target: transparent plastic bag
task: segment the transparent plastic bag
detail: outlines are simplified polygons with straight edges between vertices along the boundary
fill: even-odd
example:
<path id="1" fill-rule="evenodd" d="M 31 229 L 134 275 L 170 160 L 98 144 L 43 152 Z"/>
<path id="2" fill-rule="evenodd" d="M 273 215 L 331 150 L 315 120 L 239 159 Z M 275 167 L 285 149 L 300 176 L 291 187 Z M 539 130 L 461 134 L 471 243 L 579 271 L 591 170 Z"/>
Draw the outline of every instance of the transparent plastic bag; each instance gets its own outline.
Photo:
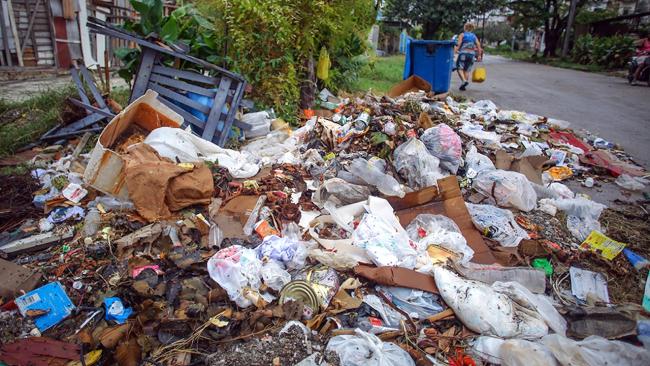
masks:
<path id="1" fill-rule="evenodd" d="M 366 186 L 352 184 L 340 178 L 333 178 L 325 181 L 320 185 L 314 193 L 312 199 L 315 204 L 323 206 L 326 201 L 330 201 L 337 207 L 366 200 L 367 200 L 370 195 L 370 189 Z"/>
<path id="2" fill-rule="evenodd" d="M 527 232 L 518 225 L 511 211 L 499 208 L 491 205 L 483 204 L 477 204 L 465 203 L 470 213 L 472 220 L 477 229 L 489 238 L 498 241 L 503 247 L 514 247 L 518 246 L 521 240 L 529 238 Z"/>
<path id="3" fill-rule="evenodd" d="M 248 249 L 238 245 L 235 245 L 219 251 L 208 260 L 207 267 L 210 277 L 222 287 L 228 294 L 229 298 L 233 301 L 240 307 L 244 308 L 254 304 L 249 298 L 245 297 L 244 290 L 247 289 L 258 290 L 261 284 L 260 275 L 261 275 L 262 263 L 257 257 L 256 252 L 252 249 Z"/>
<path id="4" fill-rule="evenodd" d="M 414 362 L 408 353 L 395 344 L 390 342 L 383 342 L 376 336 L 365 332 L 359 329 L 355 329 L 355 335 L 343 335 L 332 337 L 327 345 L 326 350 L 336 352 L 339 358 L 341 366 L 357 366 L 361 365 L 370 366 L 415 366 Z"/>
<path id="5" fill-rule="evenodd" d="M 416 189 L 428 187 L 437 185 L 437 180 L 443 177 L 439 167 L 440 160 L 429 153 L 426 147 L 421 141 L 416 138 L 412 138 L 407 141 L 396 148 L 393 154 L 393 163 L 396 170 L 401 176 L 407 180 L 409 187 Z"/>
<path id="6" fill-rule="evenodd" d="M 499 354 L 501 361 L 501 365 L 506 366 L 557 366 L 558 364 L 556 359 L 547 347 L 540 343 L 517 339 L 511 339 L 503 342 L 499 348 Z"/>
<path id="7" fill-rule="evenodd" d="M 405 193 L 397 180 L 393 177 L 385 173 L 381 170 L 377 168 L 377 165 L 372 163 L 369 161 L 362 158 L 358 158 L 353 160 L 350 166 L 349 172 L 369 185 L 374 186 L 383 194 L 390 196 L 395 196 L 404 197 Z"/>
<path id="8" fill-rule="evenodd" d="M 406 231 L 410 239 L 418 244 L 418 252 L 424 252 L 430 245 L 434 245 L 442 247 L 460 255 L 459 263 L 467 263 L 472 259 L 474 252 L 467 244 L 466 240 L 458 227 L 454 221 L 447 217 L 442 215 L 420 214 L 407 226 Z"/>
<path id="9" fill-rule="evenodd" d="M 560 210 L 564 211 L 567 216 L 567 227 L 574 237 L 581 242 L 585 240 L 592 230 L 601 231 L 601 226 L 599 220 L 600 215 L 607 206 L 581 197 L 571 199 L 555 199 L 549 202 Z"/>
<path id="10" fill-rule="evenodd" d="M 291 275 L 285 270 L 281 264 L 274 260 L 270 260 L 264 264 L 261 270 L 261 273 L 264 284 L 276 291 L 280 291 L 282 287 L 291 281 Z"/>
<path id="11" fill-rule="evenodd" d="M 488 170 L 481 172 L 473 182 L 473 187 L 478 191 L 488 197 L 493 197 L 496 201 L 497 205 L 503 207 L 513 207 L 526 212 L 533 210 L 536 206 L 537 202 L 537 196 L 535 191 L 528 179 L 522 174 L 516 172 L 499 170 Z"/>
<path id="12" fill-rule="evenodd" d="M 477 174 L 484 170 L 495 170 L 496 168 L 490 158 L 485 155 L 478 153 L 476 148 L 473 144 L 466 153 L 465 160 L 465 168 L 469 175 L 470 170 Z"/>
<path id="13" fill-rule="evenodd" d="M 453 174 L 456 174 L 459 167 L 462 154 L 462 142 L 460 138 L 452 128 L 443 123 L 428 129 L 424 132 L 420 138 L 426 147 L 430 154 L 436 157 L 440 160 L 440 166 L 446 169 Z"/>
<path id="14" fill-rule="evenodd" d="M 435 295 L 421 290 L 398 287 L 386 286 L 378 286 L 378 290 L 382 292 L 392 303 L 400 309 L 406 312 L 411 318 L 420 319 L 420 320 L 440 312 L 443 310 L 442 306 L 439 304 Z"/>
<path id="15" fill-rule="evenodd" d="M 640 191 L 644 189 L 646 185 L 650 182 L 646 179 L 638 177 L 633 177 L 627 174 L 621 174 L 615 181 L 616 184 L 622 188 L 633 191 Z"/>
<path id="16" fill-rule="evenodd" d="M 581 366 L 604 365 L 629 366 L 646 365 L 650 365 L 650 352 L 642 347 L 635 346 L 631 344 L 619 341 L 611 341 L 598 336 L 590 336 L 581 341 L 576 341 L 557 334 L 550 334 L 542 338 L 541 343 L 547 347 L 562 366 Z"/>

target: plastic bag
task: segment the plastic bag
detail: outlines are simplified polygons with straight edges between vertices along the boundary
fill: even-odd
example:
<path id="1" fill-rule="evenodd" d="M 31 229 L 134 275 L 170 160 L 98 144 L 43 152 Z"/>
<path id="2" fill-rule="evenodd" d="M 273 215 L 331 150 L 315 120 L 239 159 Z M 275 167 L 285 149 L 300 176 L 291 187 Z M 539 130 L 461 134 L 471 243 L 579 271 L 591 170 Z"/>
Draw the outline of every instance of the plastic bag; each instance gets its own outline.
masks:
<path id="1" fill-rule="evenodd" d="M 262 263 L 257 257 L 256 252 L 252 249 L 248 249 L 238 245 L 235 245 L 219 251 L 208 260 L 207 267 L 210 277 L 222 287 L 228 294 L 229 298 L 233 301 L 240 307 L 244 308 L 254 304 L 251 300 L 243 295 L 246 288 L 256 291 L 261 286 L 260 274 L 261 276 Z"/>
<path id="2" fill-rule="evenodd" d="M 565 336 L 567 327 L 567 322 L 558 312 L 553 305 L 549 298 L 542 294 L 534 294 L 518 282 L 510 281 L 512 282 L 496 282 L 492 284 L 492 288 L 496 291 L 505 294 L 518 304 L 528 309 L 536 311 L 546 323 L 555 333 Z"/>
<path id="3" fill-rule="evenodd" d="M 312 197 L 312 201 L 316 204 L 322 206 L 326 201 L 330 201 L 337 207 L 366 200 L 367 200 L 370 195 L 370 191 L 368 187 L 349 183 L 340 178 L 333 178 L 325 181 L 317 188 Z"/>
<path id="4" fill-rule="evenodd" d="M 491 285 L 496 282 L 506 282 L 515 281 L 534 293 L 544 293 L 546 289 L 546 276 L 544 271 L 535 268 L 527 267 L 505 267 L 498 265 L 487 265 L 472 263 L 461 266 L 454 267 L 460 275 L 467 279 L 476 280 Z"/>
<path id="5" fill-rule="evenodd" d="M 505 295 L 496 291 L 486 284 L 476 281 L 466 280 L 445 268 L 438 266 L 434 268 L 434 278 L 441 296 L 447 305 L 452 308 L 457 317 L 471 330 L 480 334 L 504 338 L 515 338 L 534 339 L 542 337 L 548 333 L 548 327 L 543 319 L 534 311 L 521 307 Z"/>
<path id="6" fill-rule="evenodd" d="M 317 77 L 321 80 L 327 80 L 329 77 L 329 70 L 331 66 L 330 56 L 326 47 L 322 47 L 320 51 L 319 57 L 317 65 Z"/>
<path id="7" fill-rule="evenodd" d="M 474 139 L 479 140 L 489 145 L 498 145 L 500 142 L 501 136 L 495 132 L 491 132 L 485 131 L 481 125 L 466 122 L 461 126 L 460 132 L 469 137 Z"/>
<path id="8" fill-rule="evenodd" d="M 388 342 L 382 342 L 377 336 L 364 332 L 359 329 L 355 329 L 355 335 L 343 335 L 332 337 L 327 345 L 326 350 L 336 352 L 339 358 L 341 366 L 357 366 L 361 365 L 370 366 L 415 366 L 414 362 L 408 353 L 395 344 Z"/>
<path id="9" fill-rule="evenodd" d="M 465 168 L 469 175 L 470 170 L 477 174 L 484 170 L 495 170 L 496 168 L 490 158 L 485 155 L 478 153 L 476 148 L 473 144 L 466 153 L 465 162 Z"/>
<path id="10" fill-rule="evenodd" d="M 633 177 L 627 174 L 622 174 L 614 181 L 617 185 L 625 189 L 633 191 L 640 191 L 644 189 L 646 184 L 650 183 L 647 179 L 642 178 L 638 177 Z"/>
<path id="11" fill-rule="evenodd" d="M 434 245 L 442 247 L 460 255 L 459 263 L 467 263 L 472 259 L 474 252 L 467 244 L 466 240 L 458 227 L 454 221 L 447 217 L 442 215 L 420 214 L 407 226 L 406 230 L 411 240 L 418 244 L 418 252 L 424 252 L 430 245 Z"/>
<path id="12" fill-rule="evenodd" d="M 267 111 L 261 111 L 259 112 L 247 113 L 242 116 L 242 122 L 252 125 L 251 130 L 244 131 L 246 138 L 252 138 L 259 137 L 267 135 L 270 131 L 270 127 L 273 120 Z"/>
<path id="13" fill-rule="evenodd" d="M 506 366 L 557 366 L 558 364 L 556 359 L 547 347 L 542 344 L 525 340 L 515 339 L 511 339 L 503 342 L 499 348 L 499 354 L 501 361 L 501 365 Z"/>
<path id="14" fill-rule="evenodd" d="M 482 120 L 480 121 L 490 122 L 496 120 L 497 116 L 497 107 L 492 101 L 488 100 L 480 100 L 470 105 L 461 115 L 461 120 L 465 121 Z"/>
<path id="15" fill-rule="evenodd" d="M 459 167 L 462 155 L 462 142 L 460 138 L 452 128 L 443 123 L 428 129 L 424 132 L 420 138 L 426 147 L 430 154 L 436 157 L 440 160 L 440 166 L 446 169 L 453 174 L 456 174 Z"/>
<path id="16" fill-rule="evenodd" d="M 307 250 L 301 241 L 287 237 L 279 237 L 275 235 L 267 235 L 263 241 L 255 250 L 259 259 L 268 258 L 277 261 L 281 263 L 290 269 L 300 269 L 304 267 L 307 255 Z"/>
<path id="17" fill-rule="evenodd" d="M 611 341 L 598 336 L 590 336 L 581 341 L 577 341 L 555 334 L 551 334 L 542 338 L 541 343 L 546 346 L 562 366 L 582 366 L 605 365 L 627 366 L 650 365 L 650 351 L 621 341 Z"/>
<path id="18" fill-rule="evenodd" d="M 566 213 L 567 217 L 567 227 L 574 237 L 582 243 L 593 230 L 602 231 L 599 219 L 601 213 L 607 206 L 581 197 L 570 199 L 555 199 L 548 202 Z"/>
<path id="19" fill-rule="evenodd" d="M 479 174 L 473 182 L 473 187 L 478 191 L 488 197 L 493 197 L 496 201 L 497 205 L 503 207 L 513 207 L 526 212 L 533 210 L 536 206 L 537 202 L 537 196 L 531 184 L 523 174 L 515 172 L 496 169 L 498 170 L 485 170 Z"/>
<path id="20" fill-rule="evenodd" d="M 405 193 L 397 180 L 391 176 L 378 169 L 376 165 L 362 158 L 358 158 L 353 160 L 350 166 L 349 172 L 369 185 L 374 186 L 383 194 L 390 196 L 395 196 L 404 197 Z"/>
<path id="21" fill-rule="evenodd" d="M 504 342 L 504 339 L 488 336 L 479 336 L 473 341 L 471 349 L 471 353 L 475 355 L 479 358 L 483 360 L 492 364 L 498 365 L 502 365 L 500 354 L 500 349 Z"/>
<path id="22" fill-rule="evenodd" d="M 437 180 L 443 177 L 439 167 L 440 160 L 429 153 L 426 147 L 421 141 L 416 138 L 410 138 L 407 142 L 402 144 L 395 149 L 393 155 L 393 163 L 397 172 L 407 180 L 409 187 L 416 189 L 428 187 L 437 185 Z"/>
<path id="23" fill-rule="evenodd" d="M 218 165 L 226 168 L 234 178 L 248 178 L 257 174 L 259 170 L 259 166 L 254 158 L 246 153 L 222 148 L 191 133 L 178 128 L 162 127 L 154 130 L 145 138 L 144 142 L 152 147 L 163 157 L 176 161 L 192 163 L 194 162 L 205 161 L 217 162 Z"/>
<path id="24" fill-rule="evenodd" d="M 411 269 L 415 267 L 417 256 L 417 252 L 409 244 L 409 237 L 403 229 L 400 230 L 394 226 L 383 217 L 372 213 L 369 213 L 364 215 L 357 227 L 353 233 L 352 237 L 354 245 L 365 249 L 367 256 L 378 266 L 396 266 Z"/>
<path id="25" fill-rule="evenodd" d="M 386 327 L 399 328 L 402 320 L 406 319 L 401 313 L 397 311 L 387 304 L 380 298 L 376 295 L 368 294 L 363 297 L 363 302 L 367 304 L 379 314 L 381 318 L 384 322 Z"/>
<path id="26" fill-rule="evenodd" d="M 521 240 L 529 238 L 527 232 L 518 225 L 511 211 L 499 208 L 491 205 L 483 204 L 477 204 L 465 203 L 470 213 L 473 222 L 477 229 L 489 238 L 498 241 L 503 247 L 514 247 L 518 246 Z"/>
<path id="27" fill-rule="evenodd" d="M 280 291 L 282 287 L 291 281 L 291 275 L 285 270 L 281 264 L 274 260 L 270 260 L 264 264 L 261 270 L 262 279 L 266 285 L 276 291 Z"/>
<path id="28" fill-rule="evenodd" d="M 419 290 L 400 287 L 384 286 L 378 286 L 378 290 L 382 292 L 395 306 L 404 311 L 412 318 L 419 319 L 423 319 L 443 311 L 442 306 L 438 303 L 435 295 L 431 293 Z"/>
<path id="29" fill-rule="evenodd" d="M 481 83 L 485 81 L 486 79 L 486 69 L 483 67 L 478 67 L 473 70 L 472 75 L 472 82 Z"/>

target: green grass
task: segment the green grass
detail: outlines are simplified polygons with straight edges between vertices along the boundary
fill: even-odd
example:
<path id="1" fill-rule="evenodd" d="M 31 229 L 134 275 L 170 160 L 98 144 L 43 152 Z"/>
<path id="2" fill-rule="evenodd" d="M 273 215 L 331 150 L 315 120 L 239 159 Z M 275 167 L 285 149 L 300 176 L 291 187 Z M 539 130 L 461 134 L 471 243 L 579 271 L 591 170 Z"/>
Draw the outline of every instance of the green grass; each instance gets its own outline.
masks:
<path id="1" fill-rule="evenodd" d="M 539 56 L 533 56 L 533 53 L 529 51 L 512 51 L 508 48 L 501 47 L 497 48 L 486 48 L 485 52 L 492 55 L 499 55 L 511 59 L 519 61 L 541 64 L 557 67 L 582 71 L 591 72 L 603 72 L 607 70 L 603 67 L 598 65 L 586 65 L 575 63 L 567 59 L 557 58 L 547 58 Z"/>
<path id="2" fill-rule="evenodd" d="M 374 94 L 381 95 L 385 94 L 392 86 L 402 80 L 404 65 L 404 55 L 397 55 L 399 56 L 377 57 L 370 61 L 361 71 L 358 79 L 351 91 L 364 93 L 372 89 Z"/>
<path id="3" fill-rule="evenodd" d="M 13 154 L 20 148 L 39 139 L 42 134 L 46 132 L 60 122 L 66 98 L 71 97 L 79 98 L 75 88 L 72 84 L 65 87 L 46 91 L 22 102 L 10 102 L 0 98 L 0 158 Z M 118 88 L 112 92 L 112 98 L 125 107 L 130 91 L 125 88 Z M 18 118 L 5 124 L 6 117 L 16 113 L 20 114 Z"/>

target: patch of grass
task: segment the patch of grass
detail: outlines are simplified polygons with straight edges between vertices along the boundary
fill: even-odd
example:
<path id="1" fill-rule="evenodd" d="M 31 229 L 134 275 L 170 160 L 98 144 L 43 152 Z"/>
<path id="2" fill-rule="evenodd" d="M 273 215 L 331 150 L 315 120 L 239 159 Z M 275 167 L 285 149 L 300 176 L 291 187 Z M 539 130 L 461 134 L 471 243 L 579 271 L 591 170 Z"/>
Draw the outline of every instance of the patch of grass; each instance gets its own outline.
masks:
<path id="1" fill-rule="evenodd" d="M 50 89 L 22 102 L 10 102 L 0 98 L 0 158 L 13 154 L 20 148 L 30 143 L 37 141 L 41 135 L 62 121 L 65 100 L 69 97 L 78 98 L 77 89 L 71 84 L 65 87 L 57 89 Z M 112 90 L 111 97 L 123 107 L 127 105 L 130 92 L 128 88 L 123 87 Z M 17 113 L 19 116 L 6 124 L 3 120 L 4 116 L 15 116 Z"/>
<path id="2" fill-rule="evenodd" d="M 502 56 L 511 59 L 519 61 L 541 64 L 557 67 L 582 71 L 591 72 L 603 72 L 607 70 L 600 65 L 586 65 L 575 63 L 567 59 L 557 58 L 548 58 L 539 56 L 535 56 L 529 51 L 513 51 L 508 48 L 502 47 L 496 48 L 486 48 L 485 52 L 489 54 Z"/>
<path id="3" fill-rule="evenodd" d="M 71 85 L 62 88 L 50 90 L 44 92 L 31 98 L 21 102 L 8 102 L 4 100 L 0 100 L 0 113 L 8 113 L 12 111 L 21 115 L 17 118 L 9 123 L 4 123 L 0 118 L 0 158 L 12 154 L 19 148 L 38 139 L 44 133 L 61 121 L 61 116 L 65 99 L 76 94 L 75 88 Z"/>
<path id="4" fill-rule="evenodd" d="M 380 95 L 384 94 L 396 83 L 402 81 L 402 78 L 405 60 L 404 55 L 396 55 L 398 56 L 377 57 L 370 61 L 361 71 L 358 79 L 351 91 L 364 93 L 371 89 L 375 94 Z"/>

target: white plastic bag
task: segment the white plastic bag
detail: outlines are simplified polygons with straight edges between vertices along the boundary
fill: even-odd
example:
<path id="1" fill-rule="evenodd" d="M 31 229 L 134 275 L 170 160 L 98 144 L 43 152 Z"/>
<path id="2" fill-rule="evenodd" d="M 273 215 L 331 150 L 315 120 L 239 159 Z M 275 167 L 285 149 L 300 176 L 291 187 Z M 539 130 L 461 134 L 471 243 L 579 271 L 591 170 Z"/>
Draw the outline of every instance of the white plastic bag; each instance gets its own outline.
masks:
<path id="1" fill-rule="evenodd" d="M 357 227 L 353 233 L 352 237 L 354 245 L 365 249 L 368 256 L 376 266 L 396 266 L 411 269 L 415 267 L 418 252 L 409 245 L 410 239 L 404 230 L 395 227 L 383 217 L 372 213 L 369 213 L 364 215 Z"/>
<path id="2" fill-rule="evenodd" d="M 470 123 L 466 123 L 461 126 L 460 132 L 467 136 L 476 140 L 480 140 L 486 144 L 493 146 L 499 146 L 501 136 L 494 132 L 489 131 L 485 131 L 481 125 Z"/>
<path id="3" fill-rule="evenodd" d="M 483 360 L 492 364 L 498 365 L 502 365 L 500 354 L 500 349 L 504 342 L 504 339 L 488 336 L 479 336 L 473 341 L 471 349 L 471 353 Z"/>
<path id="4" fill-rule="evenodd" d="M 424 252 L 431 245 L 435 245 L 449 250 L 460 255 L 459 263 L 467 263 L 472 259 L 474 252 L 467 244 L 466 240 L 458 227 L 454 221 L 447 217 L 442 215 L 420 214 L 407 226 L 406 230 L 411 240 L 418 244 L 418 252 Z"/>
<path id="5" fill-rule="evenodd" d="M 599 220 L 600 215 L 606 207 L 605 205 L 580 197 L 572 199 L 555 199 L 548 202 L 566 213 L 567 217 L 567 227 L 574 237 L 581 242 L 585 240 L 590 233 L 594 230 L 601 231 L 601 226 Z"/>
<path id="6" fill-rule="evenodd" d="M 428 187 L 437 185 L 437 180 L 443 177 L 439 167 L 440 162 L 438 158 L 430 154 L 425 145 L 419 140 L 413 137 L 396 148 L 393 154 L 393 163 L 397 172 L 407 180 L 409 187 L 416 189 Z"/>
<path id="7" fill-rule="evenodd" d="M 494 170 L 496 169 L 492 161 L 485 155 L 478 153 L 476 148 L 473 144 L 466 153 L 465 160 L 465 168 L 469 175 L 470 170 L 475 173 L 479 173 L 484 170 Z"/>
<path id="8" fill-rule="evenodd" d="M 263 136 L 270 132 L 270 127 L 272 120 L 268 112 L 266 111 L 261 111 L 259 112 L 247 113 L 242 116 L 242 122 L 252 125 L 252 129 L 249 131 L 245 131 L 245 135 L 247 138 L 251 138 Z"/>
<path id="9" fill-rule="evenodd" d="M 542 344 L 525 340 L 517 339 L 510 339 L 502 343 L 499 349 L 499 354 L 502 366 L 557 366 L 558 364 L 555 358 L 548 348 Z"/>
<path id="10" fill-rule="evenodd" d="M 388 342 L 382 342 L 377 336 L 364 332 L 359 329 L 355 329 L 355 335 L 343 335 L 332 337 L 327 345 L 326 350 L 336 352 L 339 358 L 341 366 L 415 366 L 414 362 L 408 353 L 395 344 Z"/>
<path id="11" fill-rule="evenodd" d="M 236 178 L 248 178 L 257 174 L 259 170 L 259 166 L 255 158 L 246 153 L 222 148 L 191 133 L 178 128 L 162 127 L 154 130 L 145 138 L 144 142 L 154 148 L 162 157 L 166 157 L 174 161 L 187 162 L 191 163 L 193 162 L 206 161 L 217 162 L 219 166 L 227 168 L 231 175 Z"/>
<path id="12" fill-rule="evenodd" d="M 625 366 L 631 366 L 650 365 L 650 352 L 642 347 L 638 347 L 631 344 L 619 341 L 611 341 L 598 336 L 590 336 L 581 341 L 577 341 L 555 334 L 551 334 L 542 338 L 541 343 L 545 345 L 555 357 L 561 366 L 604 366 L 608 365 Z"/>
<path id="13" fill-rule="evenodd" d="M 440 160 L 440 166 L 446 169 L 453 174 L 456 174 L 459 166 L 462 155 L 462 142 L 460 138 L 453 129 L 446 124 L 443 123 L 426 130 L 420 138 L 423 143 L 426 147 L 430 154 L 436 157 Z"/>
<path id="14" fill-rule="evenodd" d="M 282 287 L 291 281 L 291 276 L 284 268 L 281 264 L 274 260 L 270 260 L 264 264 L 261 270 L 262 279 L 266 285 L 276 291 L 280 291 Z"/>
<path id="15" fill-rule="evenodd" d="M 524 286 L 517 282 L 512 281 L 510 282 L 496 282 L 491 285 L 493 289 L 501 293 L 505 294 L 518 304 L 528 309 L 536 311 L 546 323 L 555 333 L 565 336 L 567 327 L 567 322 L 557 311 L 549 298 L 542 294 L 534 294 Z"/>
<path id="16" fill-rule="evenodd" d="M 533 210 L 536 206 L 537 202 L 537 196 L 531 184 L 523 174 L 515 172 L 496 169 L 498 170 L 485 170 L 481 172 L 473 182 L 473 187 L 486 196 L 494 198 L 498 206 L 505 207 L 513 207 L 526 212 Z"/>
<path id="17" fill-rule="evenodd" d="M 238 245 L 235 245 L 219 251 L 208 260 L 207 267 L 210 277 L 222 287 L 228 293 L 230 300 L 234 301 L 238 306 L 244 308 L 253 304 L 251 300 L 245 296 L 245 289 L 257 291 L 261 285 L 260 274 L 261 276 L 262 263 L 257 257 L 256 252 L 252 249 L 248 249 Z"/>
<path id="18" fill-rule="evenodd" d="M 476 228 L 486 236 L 499 242 L 503 247 L 514 247 L 518 246 L 521 240 L 529 238 L 527 232 L 518 225 L 511 211 L 503 209 L 490 205 L 465 203 Z"/>
<path id="19" fill-rule="evenodd" d="M 463 112 L 461 116 L 461 120 L 466 121 L 471 121 L 478 120 L 488 122 L 494 121 L 498 117 L 497 111 L 497 107 L 492 101 L 488 100 L 481 100 L 472 104 L 466 108 Z"/>
<path id="20" fill-rule="evenodd" d="M 370 189 L 366 186 L 352 184 L 340 178 L 332 178 L 323 182 L 314 193 L 311 200 L 317 205 L 322 206 L 326 201 L 330 201 L 337 207 L 365 200 L 370 196 Z"/>
<path id="21" fill-rule="evenodd" d="M 504 338 L 515 338 L 534 339 L 542 337 L 548 333 L 548 328 L 546 324 L 536 312 L 521 307 L 504 294 L 499 293 L 489 286 L 481 282 L 463 279 L 447 269 L 437 265 L 434 269 L 434 276 L 436 284 L 444 301 L 454 312 L 459 319 L 471 330 L 480 334 Z"/>
<path id="22" fill-rule="evenodd" d="M 395 196 L 404 197 L 405 193 L 397 180 L 391 176 L 378 169 L 376 165 L 362 158 L 358 158 L 353 160 L 350 166 L 349 173 L 360 179 L 369 185 L 374 186 L 382 193 L 388 196 Z"/>

